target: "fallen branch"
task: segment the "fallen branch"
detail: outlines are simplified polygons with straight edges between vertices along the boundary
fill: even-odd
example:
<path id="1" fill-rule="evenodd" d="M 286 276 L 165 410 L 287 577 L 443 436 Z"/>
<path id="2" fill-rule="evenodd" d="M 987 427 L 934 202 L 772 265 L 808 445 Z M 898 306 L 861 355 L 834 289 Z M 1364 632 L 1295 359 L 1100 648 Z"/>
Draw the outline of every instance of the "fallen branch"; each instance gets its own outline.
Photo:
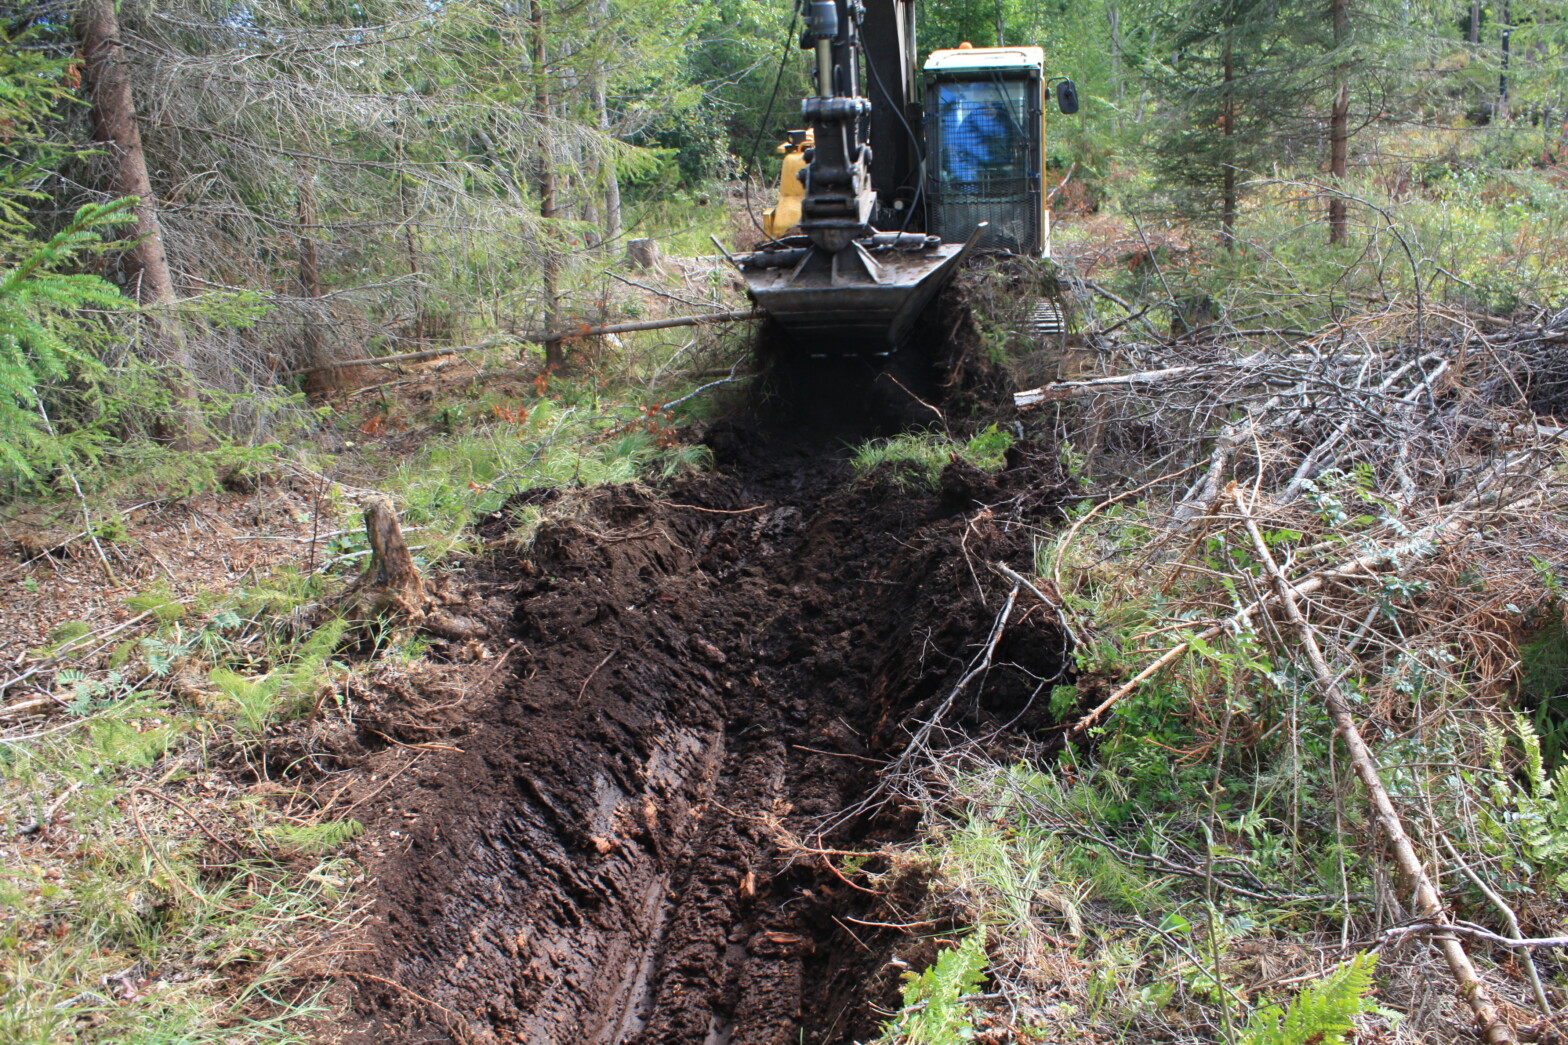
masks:
<path id="1" fill-rule="evenodd" d="M 1442 934 L 1434 940 L 1459 987 L 1459 995 L 1474 1013 L 1480 1039 L 1490 1045 L 1512 1045 L 1514 1034 L 1502 1020 L 1486 986 L 1454 932 L 1456 928 L 1416 851 L 1384 786 L 1371 751 L 1363 739 L 1337 679 L 1326 661 L 1315 632 L 1302 614 L 1294 587 L 1282 572 L 1248 508 L 1239 487 L 1233 482 L 1227 492 L 1249 535 L 1259 560 L 1269 574 L 1288 623 L 1297 635 L 1335 727 L 1347 747 L 1353 768 L 1365 788 L 1371 813 L 1385 837 L 1399 873 L 1413 894 L 1414 908 Z"/>
<path id="2" fill-rule="evenodd" d="M 912 763 L 931 756 L 930 737 L 941 727 L 942 721 L 959 697 L 975 679 L 984 675 L 991 669 L 996 651 L 1002 639 L 1022 588 L 1021 584 L 1015 582 L 995 619 L 983 647 L 969 663 L 965 672 L 955 683 L 943 699 L 921 720 L 904 749 L 883 771 L 878 788 L 848 808 L 839 812 L 832 823 L 823 825 L 818 836 L 829 834 L 836 824 L 842 823 L 871 807 L 879 800 L 887 801 L 884 790 L 890 782 L 898 779 L 909 771 Z"/>
<path id="3" fill-rule="evenodd" d="M 1053 612 L 1069 644 L 1064 650 L 1064 656 L 1070 653 L 1071 649 L 1078 644 L 1079 640 L 1071 627 L 1060 601 L 1046 595 L 1032 582 L 1002 562 L 992 563 L 993 568 L 1005 578 L 1028 589 L 1038 600 Z"/>
<path id="4" fill-rule="evenodd" d="M 1507 921 L 1508 927 L 1516 939 L 1522 936 L 1520 924 L 1512 907 L 1466 863 L 1446 836 L 1441 836 L 1441 842 L 1455 864 L 1470 882 L 1489 899 Z M 1543 1016 L 1550 1020 L 1553 1016 L 1553 1009 L 1528 945 L 1510 945 L 1525 967 L 1538 1008 Z"/>
<path id="5" fill-rule="evenodd" d="M 1198 366 L 1182 366 L 1171 368 L 1092 379 L 1059 381 L 1014 393 L 1015 406 L 1020 409 L 1036 405 L 1046 401 L 1072 398 L 1105 390 L 1133 387 L 1158 383 L 1206 369 Z"/>
<path id="6" fill-rule="evenodd" d="M 1404 556 L 1428 556 L 1436 551 L 1436 540 L 1466 528 L 1466 511 L 1483 506 L 1522 507 L 1531 497 L 1518 498 L 1506 506 L 1502 504 L 1501 495 L 1491 489 L 1508 472 L 1502 467 L 1470 497 L 1457 505 L 1448 517 L 1417 530 L 1400 541 L 1369 552 L 1359 553 L 1331 567 L 1310 573 L 1290 587 L 1291 594 L 1298 598 L 1315 592 L 1331 581 L 1375 578 L 1374 567 Z M 1211 640 L 1251 619 L 1259 611 L 1277 600 L 1278 592 L 1265 592 L 1258 598 L 1188 639 L 1172 647 L 1068 728 L 1070 734 L 1080 736 L 1099 721 L 1105 713 L 1149 679 L 1187 653 L 1195 644 Z M 1124 494 L 1098 505 L 1096 510 L 1128 495 Z M 1087 521 L 1091 511 L 1075 527 Z M 1058 575 L 1056 585 L 1059 591 L 1062 586 Z M 1503 465 L 1517 462 L 1505 460 Z"/>
<path id="7" fill-rule="evenodd" d="M 359 365 L 378 365 L 418 361 L 450 355 L 458 355 L 488 350 L 516 342 L 540 344 L 568 341 L 584 337 L 749 320 L 764 318 L 767 314 L 759 310 L 748 310 L 593 326 L 583 324 L 572 328 L 543 333 L 529 333 L 501 335 L 475 344 L 462 346 L 446 346 L 405 353 L 340 361 L 327 365 L 300 369 L 286 372 L 286 376 L 296 376 L 326 369 L 334 369 Z"/>
<path id="8" fill-rule="evenodd" d="M 684 395 L 659 406 L 655 412 L 662 413 L 682 404 L 710 389 L 734 382 L 740 379 L 744 379 L 747 375 L 736 376 L 741 363 L 745 362 L 749 357 L 749 353 L 737 360 L 728 372 L 727 376 L 704 384 Z"/>
<path id="9" fill-rule="evenodd" d="M 1568 948 L 1568 937 L 1508 937 L 1481 928 L 1460 923 L 1430 921 L 1416 924 L 1395 927 L 1385 931 L 1376 946 L 1395 941 L 1414 935 L 1441 934 L 1455 934 L 1498 944 L 1512 949 L 1537 948 Z"/>

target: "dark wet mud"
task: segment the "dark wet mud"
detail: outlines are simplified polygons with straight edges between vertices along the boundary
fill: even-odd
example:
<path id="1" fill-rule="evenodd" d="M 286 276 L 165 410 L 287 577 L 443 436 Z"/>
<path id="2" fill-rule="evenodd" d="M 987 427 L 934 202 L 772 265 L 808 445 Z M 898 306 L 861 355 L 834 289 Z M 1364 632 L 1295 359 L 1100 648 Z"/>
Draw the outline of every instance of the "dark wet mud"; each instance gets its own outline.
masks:
<path id="1" fill-rule="evenodd" d="M 1000 559 L 1024 569 L 1037 528 L 1049 525 L 1065 487 L 1051 447 L 1019 445 L 999 476 L 954 461 L 936 491 L 852 479 L 841 439 L 725 422 L 706 434 L 718 470 L 656 490 L 632 486 L 562 494 L 529 549 L 494 552 L 480 569 L 502 663 L 486 667 L 488 686 L 447 734 L 452 750 L 425 757 L 374 813 L 400 833 L 372 868 L 378 882 L 356 983 L 364 1040 L 402 1042 L 526 1042 L 535 1045 L 794 1045 L 865 1040 L 877 1033 L 872 1003 L 897 1006 L 898 971 L 887 960 L 908 938 L 896 930 L 863 923 L 887 920 L 887 900 L 837 872 L 840 862 L 810 850 L 859 849 L 910 838 L 919 811 L 888 805 L 850 817 L 835 816 L 873 791 L 878 767 L 899 751 L 911 723 L 948 692 L 988 633 L 1007 587 L 986 566 Z M 1025 734 L 1047 723 L 1041 683 L 1061 668 L 1062 643 L 1048 616 L 1035 612 L 1010 626 L 982 696 L 953 709 L 950 725 L 979 735 L 1005 726 Z"/>

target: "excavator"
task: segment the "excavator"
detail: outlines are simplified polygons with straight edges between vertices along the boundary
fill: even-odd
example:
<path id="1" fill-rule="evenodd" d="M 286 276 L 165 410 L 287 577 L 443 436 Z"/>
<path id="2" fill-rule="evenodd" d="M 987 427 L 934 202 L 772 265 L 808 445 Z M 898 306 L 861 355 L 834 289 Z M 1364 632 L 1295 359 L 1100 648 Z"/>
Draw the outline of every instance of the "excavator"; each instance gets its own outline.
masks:
<path id="1" fill-rule="evenodd" d="M 1054 83 L 1058 110 L 1067 115 L 1078 111 L 1077 89 L 1069 78 L 1046 76 L 1044 51 L 1037 47 L 974 47 L 968 43 L 933 53 L 917 71 L 914 0 L 798 0 L 805 20 L 800 47 L 813 53 L 815 94 L 802 100 L 803 130 L 791 131 L 784 145 L 779 204 L 765 213 L 766 244 L 735 257 L 755 305 L 770 314 L 809 356 L 885 355 L 903 346 L 925 309 L 971 251 L 980 248 L 1049 257 L 1050 220 L 1043 189 L 1046 96 Z"/>

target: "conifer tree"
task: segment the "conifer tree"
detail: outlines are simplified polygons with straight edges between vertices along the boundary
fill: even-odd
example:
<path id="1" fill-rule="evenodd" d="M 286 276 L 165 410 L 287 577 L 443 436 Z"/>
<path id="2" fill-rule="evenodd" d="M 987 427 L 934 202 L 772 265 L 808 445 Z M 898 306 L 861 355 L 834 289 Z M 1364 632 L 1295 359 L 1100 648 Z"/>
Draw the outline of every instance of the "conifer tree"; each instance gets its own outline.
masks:
<path id="1" fill-rule="evenodd" d="M 1319 72 L 1303 57 L 1323 48 L 1322 19 L 1305 0 L 1189 0 L 1171 8 L 1162 20 L 1171 53 L 1155 75 L 1164 105 L 1161 132 L 1154 141 L 1153 165 L 1171 188 L 1180 210 L 1216 219 L 1223 242 L 1233 244 L 1245 177 L 1291 154 L 1314 130 L 1312 102 Z"/>

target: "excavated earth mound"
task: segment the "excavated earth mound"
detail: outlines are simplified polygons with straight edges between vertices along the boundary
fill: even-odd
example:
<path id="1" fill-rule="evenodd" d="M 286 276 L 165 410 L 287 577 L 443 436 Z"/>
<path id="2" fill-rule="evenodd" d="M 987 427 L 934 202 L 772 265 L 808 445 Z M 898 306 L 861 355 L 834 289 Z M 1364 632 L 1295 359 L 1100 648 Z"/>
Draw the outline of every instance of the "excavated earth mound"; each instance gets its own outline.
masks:
<path id="1" fill-rule="evenodd" d="M 916 721 L 943 699 L 986 639 L 1007 588 L 987 564 L 1030 562 L 1032 526 L 1049 522 L 1066 487 L 1051 447 L 1016 446 L 1003 473 L 991 476 L 955 460 L 930 492 L 851 479 L 841 442 L 809 444 L 769 438 L 732 423 L 709 433 L 719 470 L 654 491 L 634 486 L 559 494 L 527 554 L 496 553 L 482 565 L 482 604 L 511 610 L 493 614 L 491 644 L 510 648 L 444 751 L 423 759 L 372 817 L 400 828 L 372 870 L 379 884 L 355 979 L 364 1041 L 786 1045 L 862 1040 L 875 1035 L 873 1003 L 897 1004 L 898 969 L 887 960 L 909 937 L 888 926 L 886 899 L 843 877 L 818 850 L 857 849 L 909 838 L 919 812 L 888 803 L 847 818 L 835 815 L 865 797 Z M 1046 683 L 1062 669 L 1063 641 L 1043 611 L 1013 616 L 983 690 L 961 699 L 948 724 L 978 736 L 1009 728 L 1020 736 L 1046 723 Z"/>

